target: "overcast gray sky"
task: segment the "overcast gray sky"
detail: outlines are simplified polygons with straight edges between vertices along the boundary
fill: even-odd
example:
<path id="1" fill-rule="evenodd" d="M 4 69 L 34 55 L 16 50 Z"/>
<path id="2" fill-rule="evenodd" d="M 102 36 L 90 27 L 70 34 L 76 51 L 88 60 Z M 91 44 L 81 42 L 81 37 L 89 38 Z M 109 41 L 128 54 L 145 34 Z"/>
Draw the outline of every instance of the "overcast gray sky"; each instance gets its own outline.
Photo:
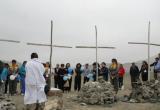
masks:
<path id="1" fill-rule="evenodd" d="M 49 43 L 50 37 L 50 21 L 52 18 L 54 23 L 53 36 L 54 40 L 54 44 L 75 46 L 76 45 L 95 45 L 95 36 L 94 25 L 97 25 L 98 29 L 98 46 L 114 46 L 118 49 L 114 50 L 106 50 L 102 49 L 98 51 L 99 53 L 99 61 L 102 62 L 102 61 L 109 62 L 113 57 L 118 58 L 119 62 L 130 62 L 139 60 L 147 58 L 147 46 L 128 45 L 127 42 L 132 41 L 147 42 L 147 29 L 148 21 L 151 20 L 151 42 L 156 43 L 160 43 L 160 10 L 159 3 L 160 5 L 160 0 L 0 0 L 0 38 L 2 38 L 22 41 L 22 44 L 16 44 L 0 42 L 0 59 L 8 60 L 15 59 L 19 61 L 28 60 L 30 57 L 31 52 L 35 52 L 39 53 L 39 56 L 42 61 L 48 61 L 49 57 L 49 47 L 38 47 L 28 46 L 24 43 L 28 42 L 45 43 Z M 70 62 L 74 64 L 78 62 L 83 63 L 90 63 L 95 61 L 95 49 L 62 49 L 54 48 L 53 53 L 53 63 L 65 63 Z M 160 52 L 159 47 L 151 47 L 151 56 L 155 55 Z"/>

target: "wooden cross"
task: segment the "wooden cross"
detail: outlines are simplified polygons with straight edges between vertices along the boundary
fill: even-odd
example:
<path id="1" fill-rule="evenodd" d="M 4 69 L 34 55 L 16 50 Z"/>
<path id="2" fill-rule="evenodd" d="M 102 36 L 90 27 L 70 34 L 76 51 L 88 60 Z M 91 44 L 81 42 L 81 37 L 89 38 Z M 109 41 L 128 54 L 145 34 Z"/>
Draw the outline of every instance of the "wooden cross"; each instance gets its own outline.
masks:
<path id="1" fill-rule="evenodd" d="M 98 48 L 103 49 L 115 49 L 115 47 L 110 47 L 102 46 L 98 46 L 98 41 L 97 37 L 98 39 L 97 27 L 95 24 L 95 32 L 96 42 L 95 46 L 76 46 L 76 48 L 80 48 L 91 49 L 96 49 L 96 55 L 95 53 L 96 57 L 96 71 L 97 79 L 96 79 L 98 82 Z"/>
<path id="2" fill-rule="evenodd" d="M 148 27 L 148 43 L 142 42 L 128 42 L 128 44 L 142 45 L 147 45 L 148 47 L 148 65 L 150 65 L 150 46 L 160 46 L 160 44 L 151 43 L 150 40 L 150 26 L 151 24 L 149 20 Z M 151 78 L 150 79 L 151 74 L 150 76 L 151 73 L 150 70 L 150 66 L 148 66 L 148 76 L 149 82 Z"/>

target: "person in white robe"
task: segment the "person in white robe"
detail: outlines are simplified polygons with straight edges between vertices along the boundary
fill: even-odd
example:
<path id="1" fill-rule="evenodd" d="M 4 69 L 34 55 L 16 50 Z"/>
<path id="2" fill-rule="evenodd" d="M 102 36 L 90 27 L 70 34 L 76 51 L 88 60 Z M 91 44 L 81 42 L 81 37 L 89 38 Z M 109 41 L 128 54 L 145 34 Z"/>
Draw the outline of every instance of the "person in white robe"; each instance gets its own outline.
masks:
<path id="1" fill-rule="evenodd" d="M 38 108 L 39 107 L 41 107 L 37 110 L 44 110 L 44 106 L 46 101 L 47 101 L 46 95 L 44 91 L 45 86 L 46 84 L 45 79 L 43 75 L 45 73 L 45 69 L 41 62 L 38 60 L 38 56 L 37 53 L 32 53 L 31 57 L 31 61 L 28 61 L 25 68 L 26 68 L 26 72 L 25 85 L 26 89 L 24 99 L 24 104 L 28 106 L 27 110 L 34 110 Z M 43 105 L 43 107 L 40 106 Z"/>

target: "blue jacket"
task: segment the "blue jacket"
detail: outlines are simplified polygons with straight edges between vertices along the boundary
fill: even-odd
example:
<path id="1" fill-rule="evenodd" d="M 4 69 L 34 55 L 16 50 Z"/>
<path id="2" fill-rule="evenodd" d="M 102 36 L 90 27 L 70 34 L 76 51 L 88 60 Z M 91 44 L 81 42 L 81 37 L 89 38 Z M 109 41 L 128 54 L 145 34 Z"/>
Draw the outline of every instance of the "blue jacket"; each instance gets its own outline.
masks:
<path id="1" fill-rule="evenodd" d="M 73 70 L 70 66 L 67 70 L 67 74 L 72 75 L 73 74 Z"/>
<path id="2" fill-rule="evenodd" d="M 19 73 L 21 78 L 24 77 L 25 77 L 26 73 L 25 67 L 26 66 L 22 65 L 19 70 Z"/>
<path id="3" fill-rule="evenodd" d="M 160 60 L 159 60 L 155 67 L 155 70 L 158 72 L 160 72 Z"/>
<path id="4" fill-rule="evenodd" d="M 3 68 L 3 70 L 0 76 L 0 80 L 5 80 L 3 81 L 7 80 L 7 78 L 9 71 L 7 68 Z"/>

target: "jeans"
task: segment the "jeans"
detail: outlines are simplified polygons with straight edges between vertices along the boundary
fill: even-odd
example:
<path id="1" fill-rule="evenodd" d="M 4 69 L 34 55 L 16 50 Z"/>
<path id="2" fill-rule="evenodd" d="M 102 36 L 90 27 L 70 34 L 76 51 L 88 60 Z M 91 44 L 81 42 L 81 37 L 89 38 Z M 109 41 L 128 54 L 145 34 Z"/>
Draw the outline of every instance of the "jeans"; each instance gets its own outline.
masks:
<path id="1" fill-rule="evenodd" d="M 25 94 L 25 77 L 21 77 L 21 93 L 24 94 Z"/>

